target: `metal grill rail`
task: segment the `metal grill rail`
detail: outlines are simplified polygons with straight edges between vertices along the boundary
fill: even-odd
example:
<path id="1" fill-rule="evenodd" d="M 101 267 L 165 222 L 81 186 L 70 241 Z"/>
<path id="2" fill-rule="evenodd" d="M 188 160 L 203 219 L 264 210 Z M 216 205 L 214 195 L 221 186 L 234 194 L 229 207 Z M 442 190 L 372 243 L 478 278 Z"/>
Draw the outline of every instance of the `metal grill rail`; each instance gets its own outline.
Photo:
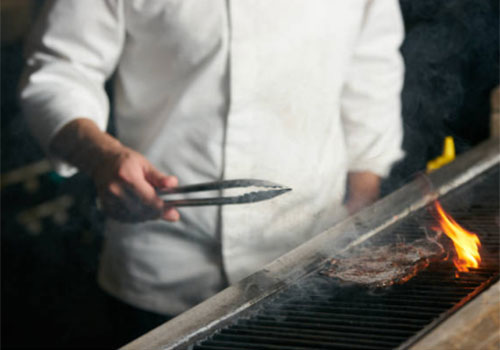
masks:
<path id="1" fill-rule="evenodd" d="M 499 271 L 499 169 L 495 167 L 468 186 L 453 191 L 440 200 L 446 208 L 455 208 L 449 210 L 459 223 L 479 235 L 482 245 L 481 253 L 483 260 L 480 267 L 467 273 L 460 273 L 460 277 L 456 279 L 453 264 L 448 261 L 435 263 L 405 284 L 376 289 L 346 284 L 315 273 L 252 311 L 193 347 L 194 350 L 230 349 L 234 350 L 277 349 L 297 350 L 316 349 L 385 349 L 406 348 L 487 287 L 498 279 Z M 374 240 L 381 245 L 401 238 L 409 242 L 425 235 L 424 228 L 435 222 L 428 209 L 423 209 L 398 224 Z"/>

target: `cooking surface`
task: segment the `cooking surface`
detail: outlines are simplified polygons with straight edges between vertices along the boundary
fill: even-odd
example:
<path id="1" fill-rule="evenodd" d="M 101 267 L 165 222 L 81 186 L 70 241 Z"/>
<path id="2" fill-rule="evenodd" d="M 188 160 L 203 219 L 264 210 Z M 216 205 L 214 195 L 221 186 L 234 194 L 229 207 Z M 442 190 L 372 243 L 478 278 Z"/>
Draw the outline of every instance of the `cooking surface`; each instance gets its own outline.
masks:
<path id="1" fill-rule="evenodd" d="M 442 205 L 462 226 L 478 235 L 482 243 L 481 254 L 483 260 L 479 268 L 455 276 L 456 270 L 451 260 L 434 262 L 408 282 L 400 285 L 378 288 L 346 283 L 314 272 L 300 282 L 262 304 L 250 309 L 244 316 L 195 345 L 193 349 L 362 349 L 383 349 L 406 348 L 430 331 L 440 322 L 498 279 L 499 271 L 499 168 L 496 166 L 472 181 L 440 198 Z M 437 221 L 426 207 L 407 218 L 401 220 L 364 244 L 365 248 L 374 245 L 382 246 L 399 242 L 410 243 L 415 240 L 425 238 Z"/>

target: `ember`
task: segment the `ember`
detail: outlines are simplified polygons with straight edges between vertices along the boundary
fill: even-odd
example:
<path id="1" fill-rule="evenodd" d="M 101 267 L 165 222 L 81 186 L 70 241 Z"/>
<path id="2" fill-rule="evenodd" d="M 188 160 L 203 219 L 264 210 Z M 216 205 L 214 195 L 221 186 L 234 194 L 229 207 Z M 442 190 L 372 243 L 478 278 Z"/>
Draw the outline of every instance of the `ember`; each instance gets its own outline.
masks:
<path id="1" fill-rule="evenodd" d="M 456 252 L 456 256 L 453 260 L 456 267 L 459 272 L 468 272 L 470 268 L 478 268 L 481 261 L 481 258 L 479 252 L 479 248 L 481 245 L 480 241 L 477 235 L 464 229 L 448 214 L 444 211 L 441 205 L 438 201 L 435 201 L 435 206 L 438 216 L 439 228 L 432 228 L 436 231 L 445 233 L 453 242 Z"/>

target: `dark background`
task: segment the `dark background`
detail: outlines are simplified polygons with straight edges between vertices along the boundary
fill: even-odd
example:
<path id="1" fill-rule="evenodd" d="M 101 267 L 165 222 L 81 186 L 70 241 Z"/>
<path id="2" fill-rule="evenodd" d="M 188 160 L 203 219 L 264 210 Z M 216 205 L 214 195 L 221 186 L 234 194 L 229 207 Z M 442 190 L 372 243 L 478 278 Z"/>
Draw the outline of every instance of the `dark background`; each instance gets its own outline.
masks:
<path id="1" fill-rule="evenodd" d="M 78 175 L 69 179 L 63 179 L 47 169 L 35 174 L 30 170 L 33 164 L 46 165 L 42 152 L 28 133 L 16 100 L 17 86 L 22 67 L 22 47 L 26 29 L 32 23 L 42 1 L 3 0 L 1 4 L 1 174 L 1 274 L 1 333 L 2 347 L 53 348 L 97 347 L 109 329 L 104 297 L 96 285 L 95 276 L 101 241 L 102 218 L 94 206 L 94 190 L 88 178 Z M 416 174 L 424 170 L 427 161 L 441 154 L 443 138 L 448 134 L 454 137 L 458 154 L 465 151 L 489 136 L 490 92 L 499 84 L 499 1 L 481 0 L 400 0 L 406 28 L 406 39 L 401 49 L 406 63 L 405 87 L 402 94 L 406 157 L 394 167 L 390 177 L 382 186 L 385 194 L 414 178 Z M 53 203 L 60 203 L 61 198 L 71 200 L 66 206 L 54 207 Z"/>

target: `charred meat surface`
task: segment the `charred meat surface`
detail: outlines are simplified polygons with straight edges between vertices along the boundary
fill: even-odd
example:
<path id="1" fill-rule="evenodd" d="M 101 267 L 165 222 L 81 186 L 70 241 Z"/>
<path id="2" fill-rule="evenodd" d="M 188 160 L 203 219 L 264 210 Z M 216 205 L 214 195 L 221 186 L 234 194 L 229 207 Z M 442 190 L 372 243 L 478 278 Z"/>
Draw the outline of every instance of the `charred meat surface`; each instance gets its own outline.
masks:
<path id="1" fill-rule="evenodd" d="M 426 268 L 431 262 L 441 260 L 446 258 L 446 253 L 444 248 L 439 244 L 426 239 L 421 239 L 408 243 L 397 243 L 381 246 L 368 246 L 356 250 L 347 256 L 336 258 L 329 260 L 327 268 L 319 273 L 333 278 L 337 278 L 343 281 L 377 287 L 385 287 L 390 285 L 403 283 L 409 280 L 413 277 L 420 271 Z"/>

